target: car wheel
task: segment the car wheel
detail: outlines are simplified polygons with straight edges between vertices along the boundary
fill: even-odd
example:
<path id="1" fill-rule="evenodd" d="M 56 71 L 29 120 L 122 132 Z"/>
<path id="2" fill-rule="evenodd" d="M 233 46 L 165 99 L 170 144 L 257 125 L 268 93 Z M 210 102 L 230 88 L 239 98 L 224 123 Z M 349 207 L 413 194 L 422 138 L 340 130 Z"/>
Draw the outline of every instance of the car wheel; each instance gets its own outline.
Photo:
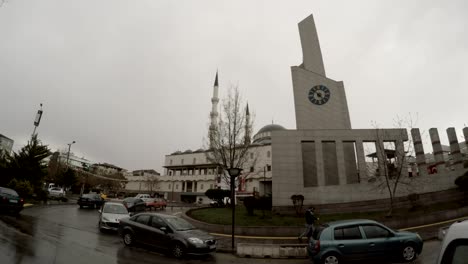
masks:
<path id="1" fill-rule="evenodd" d="M 132 233 L 128 232 L 124 233 L 123 237 L 123 241 L 126 246 L 129 246 L 133 245 L 133 237 Z"/>
<path id="2" fill-rule="evenodd" d="M 414 247 L 414 245 L 410 244 L 406 244 L 403 248 L 401 254 L 402 259 L 406 262 L 410 262 L 416 259 L 417 255 L 416 251 Z"/>
<path id="3" fill-rule="evenodd" d="M 322 263 L 325 264 L 336 264 L 340 263 L 340 261 L 339 256 L 335 253 L 332 253 L 325 255 L 322 260 Z"/>
<path id="4" fill-rule="evenodd" d="M 183 244 L 179 243 L 176 243 L 172 246 L 171 250 L 171 254 L 176 258 L 182 258 L 185 254 L 185 246 Z"/>

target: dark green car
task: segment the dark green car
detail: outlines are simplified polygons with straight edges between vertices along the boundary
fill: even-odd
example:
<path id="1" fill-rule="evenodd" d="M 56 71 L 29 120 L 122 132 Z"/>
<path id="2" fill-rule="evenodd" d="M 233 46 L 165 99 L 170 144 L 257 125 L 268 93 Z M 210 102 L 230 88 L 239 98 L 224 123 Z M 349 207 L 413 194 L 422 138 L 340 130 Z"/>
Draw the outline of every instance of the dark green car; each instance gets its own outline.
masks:
<path id="1" fill-rule="evenodd" d="M 396 231 L 377 222 L 372 220 L 344 220 L 329 223 L 316 228 L 312 238 L 309 243 L 307 249 L 309 254 L 315 263 L 331 263 L 335 264 L 347 261 L 366 260 L 373 260 L 382 259 L 409 262 L 415 260 L 422 250 L 423 242 L 421 238 L 418 234 L 410 232 Z"/>

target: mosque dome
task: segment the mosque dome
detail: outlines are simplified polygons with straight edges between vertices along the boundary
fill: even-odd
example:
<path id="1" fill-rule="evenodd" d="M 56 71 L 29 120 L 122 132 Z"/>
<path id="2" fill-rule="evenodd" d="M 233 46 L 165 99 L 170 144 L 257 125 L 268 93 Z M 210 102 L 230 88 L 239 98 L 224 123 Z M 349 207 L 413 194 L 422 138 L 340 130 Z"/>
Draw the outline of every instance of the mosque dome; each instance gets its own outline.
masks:
<path id="1" fill-rule="evenodd" d="M 269 124 L 261 128 L 253 138 L 253 143 L 262 144 L 270 144 L 271 142 L 271 132 L 273 131 L 277 131 L 286 130 L 283 126 L 276 124 Z"/>

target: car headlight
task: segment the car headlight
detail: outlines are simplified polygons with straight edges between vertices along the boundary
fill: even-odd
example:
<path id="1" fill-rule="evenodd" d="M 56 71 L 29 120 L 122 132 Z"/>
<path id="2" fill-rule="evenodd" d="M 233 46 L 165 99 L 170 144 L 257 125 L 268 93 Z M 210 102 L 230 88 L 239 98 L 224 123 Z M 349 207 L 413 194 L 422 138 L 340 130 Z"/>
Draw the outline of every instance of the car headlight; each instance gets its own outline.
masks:
<path id="1" fill-rule="evenodd" d="M 188 238 L 188 241 L 193 244 L 197 246 L 202 245 L 204 245 L 204 241 L 199 238 L 193 237 L 192 238 Z"/>

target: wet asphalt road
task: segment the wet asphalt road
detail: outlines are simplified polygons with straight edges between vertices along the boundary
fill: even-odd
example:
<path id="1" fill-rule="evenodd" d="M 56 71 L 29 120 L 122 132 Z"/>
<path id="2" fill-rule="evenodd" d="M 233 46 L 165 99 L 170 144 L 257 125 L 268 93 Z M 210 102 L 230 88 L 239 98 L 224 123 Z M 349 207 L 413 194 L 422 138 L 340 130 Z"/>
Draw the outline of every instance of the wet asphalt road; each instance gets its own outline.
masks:
<path id="1" fill-rule="evenodd" d="M 125 247 L 121 239 L 115 232 L 100 233 L 97 226 L 98 218 L 98 211 L 91 209 L 80 209 L 74 205 L 50 206 L 25 209 L 18 218 L 11 216 L 0 215 L 0 263 L 4 264 L 13 263 L 65 263 L 69 264 L 78 263 L 97 263 L 101 264 L 110 263 L 202 263 L 284 263 L 311 264 L 309 259 L 257 259 L 239 258 L 231 254 L 216 253 L 205 257 L 193 257 L 179 260 L 166 256 L 162 253 L 149 248 Z M 434 263 L 440 243 L 437 241 L 425 242 L 423 253 L 415 263 Z M 177 214 L 181 212 L 168 210 L 165 213 Z"/>

